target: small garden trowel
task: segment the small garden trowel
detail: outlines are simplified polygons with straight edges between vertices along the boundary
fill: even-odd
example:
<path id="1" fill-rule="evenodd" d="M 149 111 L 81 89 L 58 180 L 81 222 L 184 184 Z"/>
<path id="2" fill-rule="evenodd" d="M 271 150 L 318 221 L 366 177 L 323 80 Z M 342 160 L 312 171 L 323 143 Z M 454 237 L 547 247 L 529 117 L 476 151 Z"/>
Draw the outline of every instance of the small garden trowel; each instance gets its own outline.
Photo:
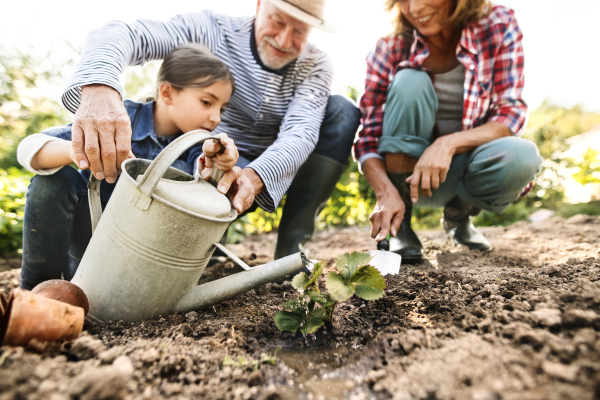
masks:
<path id="1" fill-rule="evenodd" d="M 399 274 L 402 257 L 398 254 L 387 251 L 381 250 L 371 250 L 366 252 L 373 257 L 369 263 L 369 264 L 377 269 L 384 276 L 390 274 L 394 275 Z"/>

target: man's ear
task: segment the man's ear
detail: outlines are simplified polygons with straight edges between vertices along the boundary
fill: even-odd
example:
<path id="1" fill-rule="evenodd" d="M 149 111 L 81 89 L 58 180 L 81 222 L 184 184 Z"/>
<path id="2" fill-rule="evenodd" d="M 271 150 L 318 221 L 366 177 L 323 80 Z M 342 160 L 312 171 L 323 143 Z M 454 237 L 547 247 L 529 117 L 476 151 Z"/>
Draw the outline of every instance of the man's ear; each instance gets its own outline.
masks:
<path id="1" fill-rule="evenodd" d="M 159 85 L 158 92 L 158 96 L 160 100 L 167 105 L 171 105 L 173 101 L 173 96 L 174 90 L 173 86 L 169 83 L 168 82 L 164 82 Z"/>
<path id="2" fill-rule="evenodd" d="M 261 0 L 257 0 L 256 12 L 258 15 L 260 7 L 261 3 Z"/>

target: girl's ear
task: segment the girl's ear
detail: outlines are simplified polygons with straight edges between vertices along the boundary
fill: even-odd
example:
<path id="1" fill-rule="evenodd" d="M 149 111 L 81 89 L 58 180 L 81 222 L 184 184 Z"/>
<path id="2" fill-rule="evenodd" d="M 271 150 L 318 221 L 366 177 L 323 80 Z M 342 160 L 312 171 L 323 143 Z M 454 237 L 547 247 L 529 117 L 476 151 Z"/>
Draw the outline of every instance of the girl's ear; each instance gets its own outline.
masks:
<path id="1" fill-rule="evenodd" d="M 165 82 L 161 83 L 158 89 L 158 100 L 160 100 L 167 105 L 172 105 L 173 99 L 174 90 L 173 86 L 169 83 L 168 82 Z"/>

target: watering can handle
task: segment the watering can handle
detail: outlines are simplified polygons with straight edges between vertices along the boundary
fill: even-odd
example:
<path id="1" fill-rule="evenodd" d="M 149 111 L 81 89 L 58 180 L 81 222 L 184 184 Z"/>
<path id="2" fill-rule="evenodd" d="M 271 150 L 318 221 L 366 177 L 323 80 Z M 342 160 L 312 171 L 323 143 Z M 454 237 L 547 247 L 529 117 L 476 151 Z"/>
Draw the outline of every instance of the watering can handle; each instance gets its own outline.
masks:
<path id="1" fill-rule="evenodd" d="M 151 202 L 151 195 L 155 187 L 171 165 L 189 148 L 210 139 L 220 142 L 218 137 L 212 136 L 208 131 L 202 130 L 194 130 L 183 135 L 176 139 L 159 154 L 152 162 L 140 180 L 137 184 L 138 192 L 137 198 L 133 199 L 137 207 L 143 210 L 147 210 Z M 91 174 L 88 186 L 88 194 L 91 218 L 92 222 L 92 232 L 94 231 L 102 214 L 100 198 L 100 181 Z M 209 182 L 216 187 L 218 182 L 224 173 L 220 170 L 214 164 L 210 175 Z"/>

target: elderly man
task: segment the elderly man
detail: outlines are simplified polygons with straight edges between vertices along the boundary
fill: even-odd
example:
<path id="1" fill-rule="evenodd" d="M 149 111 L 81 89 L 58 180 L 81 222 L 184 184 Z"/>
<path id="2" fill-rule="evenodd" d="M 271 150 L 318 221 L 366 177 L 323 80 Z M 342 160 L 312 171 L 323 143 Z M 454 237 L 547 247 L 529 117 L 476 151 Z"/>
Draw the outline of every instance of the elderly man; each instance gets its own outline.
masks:
<path id="1" fill-rule="evenodd" d="M 239 189 L 233 201 L 244 209 L 250 208 L 255 195 L 255 204 L 272 213 L 287 191 L 287 197 L 279 230 L 275 257 L 279 258 L 297 252 L 300 244 L 313 233 L 315 216 L 330 196 L 345 167 L 360 120 L 360 112 L 352 103 L 340 96 L 330 96 L 333 68 L 326 54 L 307 41 L 313 27 L 328 32 L 335 32 L 334 28 L 323 19 L 325 0 L 258 0 L 256 17 L 235 18 L 208 11 L 180 15 L 166 22 L 142 20 L 130 24 L 112 22 L 90 34 L 79 64 L 63 96 L 63 102 L 68 109 L 76 112 L 72 137 L 75 157 L 80 168 L 90 168 L 96 177 L 114 183 L 121 162 L 127 158 L 130 148 L 131 124 L 122 103 L 123 93 L 120 79 L 127 65 L 138 65 L 150 60 L 162 58 L 175 47 L 188 42 L 200 43 L 206 46 L 232 70 L 236 81 L 236 89 L 215 133 L 226 132 L 238 146 L 243 174 L 238 181 Z"/>

